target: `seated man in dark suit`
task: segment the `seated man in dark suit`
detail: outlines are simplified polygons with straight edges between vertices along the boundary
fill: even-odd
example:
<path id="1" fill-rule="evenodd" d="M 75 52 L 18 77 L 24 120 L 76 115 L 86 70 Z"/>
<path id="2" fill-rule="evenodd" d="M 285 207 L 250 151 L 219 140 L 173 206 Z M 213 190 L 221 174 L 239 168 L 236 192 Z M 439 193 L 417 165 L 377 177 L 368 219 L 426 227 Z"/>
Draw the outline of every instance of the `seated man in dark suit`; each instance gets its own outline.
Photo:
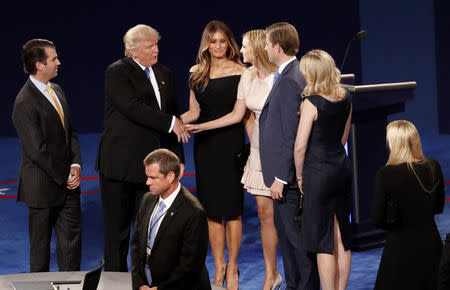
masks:
<path id="1" fill-rule="evenodd" d="M 131 243 L 132 273 L 132 279 L 133 289 L 211 289 L 208 273 L 204 263 L 207 254 L 208 242 L 208 227 L 205 213 L 199 201 L 185 188 L 179 183 L 180 167 L 180 160 L 174 153 L 166 149 L 159 149 L 152 152 L 144 159 L 145 171 L 150 192 L 146 193 L 143 198 L 136 219 Z"/>

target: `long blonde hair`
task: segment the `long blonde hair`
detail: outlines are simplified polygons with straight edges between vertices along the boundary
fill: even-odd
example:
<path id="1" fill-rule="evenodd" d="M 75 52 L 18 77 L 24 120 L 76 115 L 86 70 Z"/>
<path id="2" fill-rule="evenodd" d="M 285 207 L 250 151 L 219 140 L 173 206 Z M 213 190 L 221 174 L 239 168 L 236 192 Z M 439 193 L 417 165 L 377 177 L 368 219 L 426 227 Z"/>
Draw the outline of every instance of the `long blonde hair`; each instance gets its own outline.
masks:
<path id="1" fill-rule="evenodd" d="M 302 97 L 309 96 L 315 94 L 322 94 L 333 95 L 339 100 L 345 97 L 345 90 L 340 85 L 340 80 L 341 76 L 340 72 L 336 67 L 335 62 L 331 56 L 325 51 L 316 49 L 310 51 L 303 56 L 300 61 L 300 72 L 304 75 L 306 82 L 306 86 L 302 93 Z"/>
<path id="2" fill-rule="evenodd" d="M 204 90 L 209 82 L 210 67 L 211 61 L 211 56 L 209 52 L 209 47 L 211 38 L 214 33 L 219 31 L 223 33 L 227 41 L 228 45 L 228 49 L 226 55 L 228 59 L 238 64 L 242 64 L 240 60 L 240 54 L 238 46 L 232 33 L 230 29 L 226 24 L 222 22 L 217 20 L 213 20 L 208 23 L 203 31 L 200 45 L 197 57 L 197 68 L 190 76 L 189 81 L 189 85 L 190 89 L 197 89 Z"/>
<path id="3" fill-rule="evenodd" d="M 269 60 L 267 52 L 264 48 L 265 46 L 266 34 L 265 30 L 258 29 L 256 30 L 251 30 L 243 34 L 243 38 L 247 38 L 249 43 L 253 58 L 253 63 L 256 68 L 257 64 L 261 66 L 265 71 L 269 73 L 273 73 L 277 70 L 277 66 L 271 63 Z M 254 70 L 254 74 L 251 75 L 252 80 L 256 75 L 256 70 Z"/>
<path id="4" fill-rule="evenodd" d="M 403 163 L 407 163 L 408 168 L 412 171 L 424 191 L 431 193 L 437 185 L 437 182 L 433 185 L 431 190 L 426 189 L 413 167 L 413 163 L 422 163 L 426 160 L 423 153 L 419 134 L 414 124 L 406 120 L 397 120 L 388 124 L 386 130 L 386 137 L 390 152 L 389 158 L 386 165 L 395 165 Z M 435 179 L 433 175 L 433 180 Z"/>

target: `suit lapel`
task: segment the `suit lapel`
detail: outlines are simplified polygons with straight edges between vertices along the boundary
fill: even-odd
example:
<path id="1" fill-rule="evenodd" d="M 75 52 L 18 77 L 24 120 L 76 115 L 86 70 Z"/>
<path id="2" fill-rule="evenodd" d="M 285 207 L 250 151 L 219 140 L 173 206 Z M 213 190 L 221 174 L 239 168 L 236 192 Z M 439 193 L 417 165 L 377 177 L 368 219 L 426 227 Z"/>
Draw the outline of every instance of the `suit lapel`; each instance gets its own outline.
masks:
<path id="1" fill-rule="evenodd" d="M 138 84 L 144 84 L 145 88 L 149 95 L 143 96 L 144 99 L 149 98 L 148 102 L 149 101 L 155 104 L 158 109 L 159 107 L 156 98 L 155 92 L 150 80 L 148 78 L 144 70 L 131 58 L 125 58 L 125 61 L 131 66 L 131 70 L 134 76 L 131 78 L 138 80 Z M 155 73 L 155 70 L 153 66 L 152 68 Z"/>
<path id="2" fill-rule="evenodd" d="M 292 61 L 285 67 L 280 75 L 274 84 L 264 104 L 263 109 L 266 107 L 277 90 L 279 86 L 279 84 L 282 78 L 286 76 L 289 72 L 295 65 L 298 61 L 297 59 L 296 59 Z"/>
<path id="3" fill-rule="evenodd" d="M 65 96 L 62 90 L 60 90 L 58 86 L 52 84 L 52 87 L 56 94 L 61 104 L 61 105 L 63 112 L 64 118 L 64 122 L 65 126 L 64 127 L 66 138 L 66 143 L 68 143 L 68 131 L 70 122 L 69 121 L 69 109 L 68 104 L 66 100 Z"/>
<path id="4" fill-rule="evenodd" d="M 146 210 L 144 218 L 144 227 L 143 231 L 147 234 L 142 236 L 143 241 L 142 242 L 144 246 L 146 246 L 148 242 L 149 237 L 149 233 L 148 231 L 149 229 L 150 219 L 154 209 L 159 199 L 159 197 L 157 196 L 153 196 L 153 194 L 150 198 L 152 199 L 149 201 L 148 210 Z"/>
<path id="5" fill-rule="evenodd" d="M 263 109 L 267 106 L 274 93 L 275 93 L 278 88 L 281 76 L 281 74 L 273 85 L 271 90 L 264 104 Z"/>
<path id="6" fill-rule="evenodd" d="M 61 130 L 65 131 L 61 121 L 58 113 L 55 107 L 50 102 L 46 97 L 33 83 L 29 78 L 27 82 L 33 92 L 34 96 L 32 100 L 39 104 L 42 110 L 46 111 L 51 115 L 55 122 L 55 123 L 60 124 L 57 126 L 60 126 Z M 55 91 L 58 96 L 63 95 L 61 91 Z M 55 89 L 55 86 L 52 86 L 53 89 Z M 64 112 L 65 112 L 65 108 L 63 107 Z M 66 113 L 65 116 L 64 118 L 66 118 Z M 60 101 L 62 103 L 61 98 Z M 67 109 L 67 105 L 66 103 L 66 107 Z M 66 131 L 65 134 L 66 135 Z"/>
<path id="7" fill-rule="evenodd" d="M 170 208 L 167 211 L 161 223 L 154 242 L 153 247 L 154 249 L 157 245 L 157 244 L 161 238 L 167 230 L 170 224 L 177 213 L 177 212 L 184 202 L 184 188 L 182 185 L 180 191 L 178 194 Z"/>

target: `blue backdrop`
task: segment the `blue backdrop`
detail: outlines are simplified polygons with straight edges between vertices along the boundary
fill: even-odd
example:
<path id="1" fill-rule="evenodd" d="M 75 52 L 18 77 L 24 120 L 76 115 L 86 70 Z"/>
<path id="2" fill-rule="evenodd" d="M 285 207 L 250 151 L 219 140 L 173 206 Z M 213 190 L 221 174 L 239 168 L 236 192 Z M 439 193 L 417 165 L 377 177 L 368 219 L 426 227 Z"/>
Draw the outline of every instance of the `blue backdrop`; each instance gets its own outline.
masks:
<path id="1" fill-rule="evenodd" d="M 20 58 L 20 47 L 31 38 L 46 38 L 55 42 L 62 65 L 58 76 L 54 81 L 62 85 L 70 102 L 75 128 L 82 133 L 101 132 L 103 116 L 103 76 L 105 68 L 116 59 L 123 57 L 122 37 L 129 28 L 140 23 L 151 25 L 161 33 L 160 50 L 160 62 L 170 67 L 175 72 L 181 112 L 187 108 L 188 98 L 187 80 L 189 68 L 194 64 L 202 31 L 207 22 L 214 19 L 222 20 L 230 26 L 239 44 L 243 33 L 251 29 L 264 28 L 277 21 L 286 21 L 295 25 L 299 31 L 301 39 L 301 47 L 298 57 L 314 47 L 330 51 L 339 66 L 348 41 L 361 29 L 368 29 L 368 36 L 360 42 L 353 43 L 343 73 L 355 73 L 359 83 L 374 83 L 416 80 L 418 84 L 415 99 L 407 104 L 405 113 L 394 118 L 405 118 L 415 122 L 420 130 L 450 132 L 450 115 L 444 111 L 450 106 L 444 87 L 450 80 L 449 76 L 450 58 L 444 52 L 449 51 L 450 45 L 447 35 L 450 20 L 444 13 L 449 10 L 449 4 L 442 0 L 429 1 L 425 0 L 373 1 L 279 1 L 270 0 L 229 2 L 197 1 L 132 1 L 25 1 L 4 3 L 0 20 L 3 41 L 4 69 L 0 73 L 2 84 L 2 105 L 0 109 L 1 136 L 16 136 L 10 117 L 14 99 L 26 79 Z"/>
<path id="2" fill-rule="evenodd" d="M 6 70 L 0 72 L 0 76 L 3 81 L 3 105 L 0 110 L 0 123 L 4 124 L 0 133 L 4 136 L 16 136 L 10 118 L 14 99 L 27 77 L 23 72 L 20 56 L 21 46 L 31 38 L 46 38 L 54 42 L 62 64 L 59 71 L 59 75 L 54 81 L 61 84 L 70 102 L 75 128 L 80 132 L 100 132 L 102 128 L 104 95 L 103 90 L 104 69 L 111 63 L 124 56 L 122 38 L 127 29 L 139 23 L 147 24 L 157 29 L 162 36 L 160 43 L 160 62 L 171 68 L 175 73 L 181 112 L 186 109 L 188 102 L 187 78 L 189 68 L 194 64 L 204 25 L 215 18 L 229 24 L 240 46 L 242 33 L 252 29 L 264 28 L 275 22 L 286 21 L 296 26 L 301 38 L 300 56 L 310 49 L 321 48 L 329 51 L 340 64 L 347 43 L 359 29 L 359 6 L 356 0 L 348 1 L 346 5 L 331 2 L 325 5 L 323 1 L 294 1 L 285 3 L 290 7 L 280 8 L 277 1 L 255 1 L 225 2 L 203 1 L 124 1 L 118 2 L 88 1 L 21 1 L 13 4 L 11 0 L 3 10 L 3 15 L 0 19 L 3 30 Z M 346 66 L 348 70 L 360 75 L 360 54 L 359 45 L 354 45 Z"/>

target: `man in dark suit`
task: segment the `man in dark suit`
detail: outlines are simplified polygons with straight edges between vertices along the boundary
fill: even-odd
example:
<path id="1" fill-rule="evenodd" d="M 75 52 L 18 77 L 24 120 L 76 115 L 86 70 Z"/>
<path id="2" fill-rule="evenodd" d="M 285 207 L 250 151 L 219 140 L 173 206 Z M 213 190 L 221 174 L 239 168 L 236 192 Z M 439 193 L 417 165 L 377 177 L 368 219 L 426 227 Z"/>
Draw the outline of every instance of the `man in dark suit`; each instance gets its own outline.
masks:
<path id="1" fill-rule="evenodd" d="M 53 227 L 56 234 L 56 242 L 59 270 L 64 271 L 76 271 L 80 269 L 81 255 L 81 235 L 80 184 L 81 159 L 77 136 L 72 127 L 69 107 L 61 87 L 49 81 L 57 76 L 59 63 L 53 42 L 42 39 L 34 39 L 29 41 L 23 46 L 22 55 L 25 72 L 31 75 L 18 94 L 15 101 L 12 115 L 12 119 L 22 147 L 22 158 L 19 171 L 19 188 L 17 200 L 25 203 L 29 209 L 30 261 L 30 272 L 48 272 L 50 259 L 50 244 Z"/>
<path id="2" fill-rule="evenodd" d="M 304 78 L 299 69 L 299 62 L 295 57 L 300 44 L 297 31 L 291 24 L 281 22 L 269 26 L 266 30 L 266 49 L 270 61 L 279 67 L 276 73 L 273 87 L 267 98 L 260 116 L 260 152 L 263 176 L 266 186 L 270 188 L 271 195 L 274 200 L 274 220 L 278 235 L 283 260 L 287 289 L 319 289 L 319 282 L 315 258 L 302 249 L 300 243 L 300 224 L 294 221 L 300 194 L 295 176 L 294 157 L 293 151 L 299 119 L 298 113 L 301 101 L 300 96 L 306 84 Z"/>
<path id="3" fill-rule="evenodd" d="M 175 152 L 184 163 L 183 148 L 180 140 L 186 142 L 189 136 L 178 118 L 179 114 L 173 74 L 168 68 L 157 63 L 159 51 L 158 47 L 159 33 L 148 25 L 138 25 L 128 30 L 124 37 L 125 51 L 126 57 L 115 62 L 108 67 L 105 74 L 105 107 L 104 128 L 99 145 L 96 168 L 99 172 L 102 197 L 104 228 L 104 247 L 105 271 L 128 271 L 127 260 L 131 225 L 138 209 L 141 198 L 146 191 L 144 169 L 142 161 L 150 150 L 161 148 L 167 148 Z M 184 171 L 184 164 L 181 169 L 181 176 Z"/>
<path id="4" fill-rule="evenodd" d="M 179 183 L 180 169 L 180 161 L 174 153 L 166 149 L 159 149 L 150 153 L 144 160 L 145 172 L 150 192 L 144 195 L 135 223 L 131 244 L 132 272 L 132 279 L 133 289 L 187 289 L 211 289 L 208 273 L 204 263 L 207 254 L 208 244 L 208 228 L 206 215 L 198 199 Z"/>

